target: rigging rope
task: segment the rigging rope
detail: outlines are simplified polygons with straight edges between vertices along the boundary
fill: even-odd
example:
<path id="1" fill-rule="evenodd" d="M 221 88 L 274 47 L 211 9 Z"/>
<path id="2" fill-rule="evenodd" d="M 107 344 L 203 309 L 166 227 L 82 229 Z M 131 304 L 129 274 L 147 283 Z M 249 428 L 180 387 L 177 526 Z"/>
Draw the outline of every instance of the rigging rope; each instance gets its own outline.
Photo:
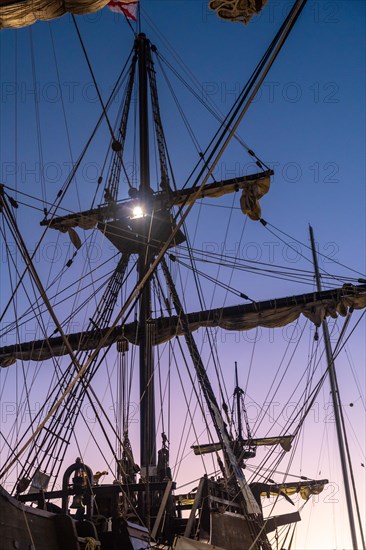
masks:
<path id="1" fill-rule="evenodd" d="M 29 27 L 30 52 L 31 56 L 31 61 L 33 84 L 33 88 L 35 91 L 34 96 L 34 100 L 36 121 L 37 135 L 37 139 L 39 158 L 39 164 L 41 188 L 44 202 L 47 198 L 43 166 L 44 167 L 43 147 L 41 137 L 41 127 L 40 114 L 38 92 L 38 85 L 36 72 L 35 57 L 33 39 L 32 27 Z"/>
<path id="2" fill-rule="evenodd" d="M 102 114 L 106 121 L 113 143 L 117 144 L 118 143 L 115 137 L 114 132 L 107 113 L 106 107 L 104 104 L 96 79 L 94 72 L 92 68 L 91 63 L 84 44 L 75 16 L 72 14 L 71 16 L 81 47 L 93 81 L 95 89 L 97 93 L 98 97 L 102 110 Z"/>
<path id="3" fill-rule="evenodd" d="M 60 96 L 62 112 L 63 118 L 66 134 L 68 146 L 69 154 L 72 165 L 74 164 L 74 160 L 72 151 L 70 134 L 68 125 L 67 121 L 65 104 L 64 97 L 61 84 L 60 73 L 56 52 L 53 29 L 52 25 L 48 25 L 51 40 L 52 50 L 56 72 L 57 78 L 58 87 L 60 91 Z M 78 187 L 76 184 L 76 190 L 79 209 L 81 209 L 81 202 Z"/>
<path id="4" fill-rule="evenodd" d="M 213 115 L 216 120 L 223 126 L 225 122 L 225 117 L 221 114 L 211 98 L 210 100 L 212 107 L 209 106 L 207 102 L 203 100 L 202 95 L 202 85 L 197 82 L 196 84 L 198 88 L 201 93 L 201 95 L 197 92 L 185 81 L 180 73 L 158 52 L 158 56 L 159 60 L 164 62 L 167 66 L 173 73 L 183 84 L 196 99 L 206 108 L 209 113 Z M 257 165 L 261 167 L 263 166 L 267 169 L 269 169 L 265 162 L 260 159 L 254 152 L 244 141 L 237 133 L 234 135 L 234 139 L 240 143 L 242 147 L 246 149 L 250 156 L 254 157 L 257 161 Z M 163 69 L 161 62 L 160 64 L 163 74 L 167 75 Z M 204 156 L 200 148 L 196 150 L 203 156 Z M 169 82 L 166 75 L 165 77 L 168 83 Z"/>
<path id="5" fill-rule="evenodd" d="M 272 227 L 281 233 L 297 242 L 311 251 L 311 247 L 307 244 L 300 241 L 294 237 L 292 237 L 269 222 L 265 221 L 266 220 L 261 220 L 263 226 L 272 234 L 278 238 L 281 242 L 285 242 L 267 227 L 267 225 Z M 346 268 L 355 273 L 364 277 L 366 275 L 363 273 L 358 271 L 351 268 L 329 256 L 328 256 L 317 251 L 318 255 L 341 266 Z M 303 258 L 312 263 L 312 260 L 310 260 L 301 254 Z M 321 270 L 330 277 L 330 274 L 323 269 Z M 287 244 L 287 246 L 291 246 Z"/>
<path id="6" fill-rule="evenodd" d="M 229 256 L 223 253 L 218 253 L 208 250 L 201 250 L 192 248 L 192 252 L 195 256 L 195 262 L 199 261 L 203 263 L 218 265 L 239 270 L 247 271 L 251 271 L 258 274 L 272 276 L 278 276 L 277 278 L 291 281 L 294 280 L 303 283 L 307 282 L 313 286 L 314 276 L 313 271 L 279 265 L 271 262 L 269 263 L 256 260 L 251 260 L 246 258 L 241 260 L 236 256 Z M 329 278 L 333 283 L 333 280 L 344 282 L 350 282 L 355 283 L 360 281 L 359 279 L 337 275 L 325 275 L 321 276 L 323 280 Z M 180 245 L 175 253 L 176 258 L 190 258 L 190 251 L 181 245 Z M 332 288 L 329 282 L 327 287 Z M 265 269 L 266 266 L 271 269 Z"/>

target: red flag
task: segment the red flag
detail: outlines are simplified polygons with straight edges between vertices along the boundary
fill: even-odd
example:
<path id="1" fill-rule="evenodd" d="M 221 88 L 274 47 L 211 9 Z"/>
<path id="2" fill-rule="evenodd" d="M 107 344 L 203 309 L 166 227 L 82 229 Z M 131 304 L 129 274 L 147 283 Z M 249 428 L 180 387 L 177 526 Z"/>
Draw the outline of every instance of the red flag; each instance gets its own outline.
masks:
<path id="1" fill-rule="evenodd" d="M 111 11 L 123 14 L 129 19 L 136 21 L 137 19 L 137 10 L 138 0 L 111 0 L 108 4 L 108 6 Z"/>

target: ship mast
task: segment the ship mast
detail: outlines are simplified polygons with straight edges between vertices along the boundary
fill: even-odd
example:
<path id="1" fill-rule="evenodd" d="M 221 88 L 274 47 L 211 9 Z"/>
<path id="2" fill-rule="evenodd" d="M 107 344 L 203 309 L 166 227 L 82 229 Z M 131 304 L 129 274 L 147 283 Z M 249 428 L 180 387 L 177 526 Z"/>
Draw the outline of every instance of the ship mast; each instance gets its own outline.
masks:
<path id="1" fill-rule="evenodd" d="M 139 340 L 140 378 L 140 464 L 146 471 L 147 478 L 154 475 L 152 470 L 156 466 L 155 417 L 154 374 L 154 368 L 151 327 L 149 320 L 151 316 L 151 289 L 150 282 L 147 282 L 141 294 L 139 304 L 139 327 L 140 335 Z M 140 177 L 139 196 L 144 214 L 151 206 L 152 190 L 150 184 L 149 146 L 148 97 L 147 52 L 149 44 L 145 34 L 139 34 L 136 40 L 136 46 L 138 54 L 139 92 L 139 111 Z M 148 271 L 151 262 L 152 256 L 148 243 L 149 227 L 149 215 L 143 218 L 143 233 L 145 237 L 145 243 L 139 255 L 138 264 L 138 273 L 140 281 Z"/>
<path id="2" fill-rule="evenodd" d="M 340 413 L 340 405 L 341 407 L 334 361 L 331 345 L 327 320 L 324 318 L 322 322 L 322 326 L 324 338 L 325 349 L 329 375 L 334 412 L 337 435 L 344 485 L 352 543 L 353 550 L 357 550 L 358 546 L 356 532 L 352 503 L 351 494 L 347 465 Z M 313 229 L 310 225 L 309 230 L 317 290 L 321 292 L 321 282 L 315 244 Z"/>

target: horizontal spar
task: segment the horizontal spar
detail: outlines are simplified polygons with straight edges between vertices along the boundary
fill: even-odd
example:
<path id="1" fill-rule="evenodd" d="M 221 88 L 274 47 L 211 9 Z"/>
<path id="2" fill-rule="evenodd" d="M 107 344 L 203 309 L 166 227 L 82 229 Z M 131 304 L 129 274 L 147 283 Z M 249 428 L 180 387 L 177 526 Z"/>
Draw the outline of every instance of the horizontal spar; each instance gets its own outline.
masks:
<path id="1" fill-rule="evenodd" d="M 277 299 L 189 313 L 187 314 L 190 331 L 195 331 L 202 327 L 213 328 L 217 327 L 226 330 L 245 331 L 259 327 L 272 328 L 281 327 L 293 322 L 302 314 L 313 322 L 316 326 L 320 326 L 323 319 L 328 316 L 335 318 L 339 315 L 345 316 L 351 308 L 356 309 L 362 309 L 366 307 L 366 284 L 356 286 L 347 284 L 342 287 L 335 289 L 298 295 Z M 16 344 L 0 348 L 0 367 L 8 367 L 17 360 L 28 360 L 41 361 L 52 357 L 66 355 L 66 350 L 61 336 L 46 339 Z M 159 345 L 183 333 L 179 318 L 176 316 L 155 318 L 148 323 L 151 332 L 154 345 Z M 105 329 L 74 333 L 67 335 L 69 343 L 74 351 L 93 350 L 109 329 Z M 111 332 L 103 347 L 107 347 L 116 342 L 123 348 L 123 342 L 129 342 L 136 345 L 138 341 L 139 330 L 136 321 L 118 326 Z"/>
<path id="2" fill-rule="evenodd" d="M 141 206 L 138 194 L 135 198 L 119 202 L 112 201 L 108 204 L 89 210 L 60 217 L 55 217 L 50 220 L 44 219 L 40 224 L 63 232 L 67 232 L 77 227 L 88 230 L 96 227 L 98 223 L 103 223 L 110 220 L 130 218 L 136 206 Z M 242 190 L 244 200 L 243 213 L 247 210 L 249 215 L 251 204 L 254 209 L 258 200 L 269 190 L 270 178 L 273 174 L 272 169 L 262 172 L 206 184 L 200 192 L 199 199 L 210 198 L 216 198 Z M 183 207 L 191 204 L 198 187 L 191 187 L 173 191 L 156 193 L 151 196 L 149 210 L 156 213 L 174 207 Z"/>

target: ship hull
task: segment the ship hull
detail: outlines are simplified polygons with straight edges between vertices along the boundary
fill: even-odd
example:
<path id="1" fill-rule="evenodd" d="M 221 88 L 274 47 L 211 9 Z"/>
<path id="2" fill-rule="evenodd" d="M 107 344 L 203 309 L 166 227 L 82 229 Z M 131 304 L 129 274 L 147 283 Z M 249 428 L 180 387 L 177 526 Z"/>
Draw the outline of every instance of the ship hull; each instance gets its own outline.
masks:
<path id="1" fill-rule="evenodd" d="M 60 513 L 54 513 L 29 506 L 22 503 L 10 495 L 0 485 L 0 550 L 12 550 L 16 548 L 20 550 L 82 550 L 86 548 L 92 548 L 96 550 L 133 550 L 137 549 L 141 550 L 151 548 L 147 530 L 143 527 L 125 522 L 117 533 L 110 532 L 103 535 L 101 541 L 92 522 L 87 521 L 77 522 L 71 516 Z"/>
<path id="2" fill-rule="evenodd" d="M 81 548 L 76 529 L 75 523 L 70 516 L 56 514 L 28 506 L 21 503 L 11 496 L 0 486 L 0 522 L 1 540 L 0 544 L 1 550 L 12 550 L 15 548 L 23 549 L 52 550 L 60 550 L 65 547 L 69 550 L 78 550 Z"/>

